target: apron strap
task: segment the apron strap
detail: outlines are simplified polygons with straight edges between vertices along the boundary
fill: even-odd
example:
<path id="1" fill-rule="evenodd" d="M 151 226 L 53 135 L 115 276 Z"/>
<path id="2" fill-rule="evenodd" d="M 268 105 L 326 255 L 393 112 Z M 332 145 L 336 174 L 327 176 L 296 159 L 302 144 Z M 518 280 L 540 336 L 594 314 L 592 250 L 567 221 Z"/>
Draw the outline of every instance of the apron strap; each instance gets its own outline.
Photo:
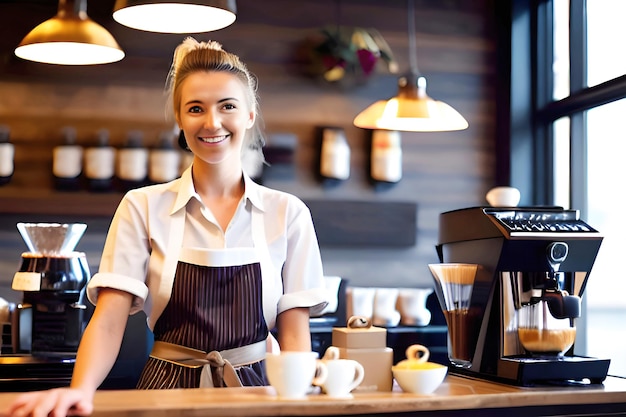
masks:
<path id="1" fill-rule="evenodd" d="M 186 210 L 184 207 L 171 215 L 169 237 L 166 254 L 162 268 L 160 284 L 156 295 L 152 297 L 154 303 L 150 317 L 160 317 L 167 305 L 171 296 L 173 283 L 183 242 L 183 238 L 185 226 Z M 155 324 L 149 321 L 149 326 L 152 331 Z"/>
<path id="2" fill-rule="evenodd" d="M 263 309 L 266 324 L 270 327 L 275 324 L 276 314 L 276 307 L 279 298 L 282 293 L 282 281 L 275 276 L 276 271 L 272 261 L 265 232 L 264 213 L 253 205 L 252 207 L 251 230 L 254 248 L 259 252 L 262 279 Z M 274 290 L 276 285 L 280 285 L 280 290 Z"/>

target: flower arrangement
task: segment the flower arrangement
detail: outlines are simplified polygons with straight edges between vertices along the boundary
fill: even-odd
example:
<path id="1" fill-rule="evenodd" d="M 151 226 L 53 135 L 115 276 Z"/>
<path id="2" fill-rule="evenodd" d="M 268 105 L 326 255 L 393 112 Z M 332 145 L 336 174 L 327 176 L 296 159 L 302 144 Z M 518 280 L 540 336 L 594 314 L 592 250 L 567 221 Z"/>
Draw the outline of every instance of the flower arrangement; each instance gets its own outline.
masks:
<path id="1" fill-rule="evenodd" d="M 322 76 L 324 80 L 333 83 L 348 79 L 352 79 L 358 82 L 364 82 L 374 73 L 379 63 L 383 64 L 390 73 L 397 73 L 398 67 L 389 45 L 378 31 L 374 29 L 366 29 L 358 27 L 337 27 L 322 29 L 317 37 L 311 40 L 309 47 L 310 68 L 313 75 Z"/>

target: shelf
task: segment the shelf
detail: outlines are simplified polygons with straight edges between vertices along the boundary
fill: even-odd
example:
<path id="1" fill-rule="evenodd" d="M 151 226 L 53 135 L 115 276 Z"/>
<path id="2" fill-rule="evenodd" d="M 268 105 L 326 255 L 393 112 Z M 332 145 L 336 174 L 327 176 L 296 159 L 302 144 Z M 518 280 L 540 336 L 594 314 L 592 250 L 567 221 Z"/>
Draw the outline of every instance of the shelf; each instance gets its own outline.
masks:
<path id="1" fill-rule="evenodd" d="M 48 189 L 25 189 L 9 186 L 2 186 L 0 190 L 0 214 L 40 215 L 83 216 L 104 217 L 111 218 L 124 194 L 118 192 L 108 193 L 93 193 L 84 191 L 72 192 L 60 192 Z"/>

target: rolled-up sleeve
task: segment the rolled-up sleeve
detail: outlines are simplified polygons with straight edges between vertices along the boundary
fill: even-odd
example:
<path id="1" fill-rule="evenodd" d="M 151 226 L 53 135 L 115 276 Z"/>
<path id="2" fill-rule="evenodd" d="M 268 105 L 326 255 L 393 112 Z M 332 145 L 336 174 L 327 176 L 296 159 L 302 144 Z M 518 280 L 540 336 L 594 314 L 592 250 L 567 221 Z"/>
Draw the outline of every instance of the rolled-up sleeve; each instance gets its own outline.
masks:
<path id="1" fill-rule="evenodd" d="M 89 299 L 93 304 L 97 304 L 98 293 L 101 288 L 111 288 L 125 291 L 135 296 L 131 307 L 131 314 L 137 313 L 143 309 L 148 293 L 148 288 L 144 283 L 124 275 L 111 273 L 99 272 L 91 279 L 87 288 L 87 295 Z"/>
<path id="2" fill-rule="evenodd" d="M 290 210 L 295 210 L 286 217 L 291 220 L 287 226 L 287 254 L 282 273 L 283 277 L 283 294 L 279 300 L 278 307 L 278 313 L 297 307 L 309 307 L 311 316 L 318 315 L 330 301 L 330 293 L 325 289 L 321 256 L 315 231 L 309 209 L 300 200 L 295 204 L 290 205 Z"/>
<path id="3" fill-rule="evenodd" d="M 147 271 L 151 250 L 147 230 L 147 203 L 144 196 L 139 192 L 131 191 L 124 196 L 112 220 L 107 236 L 101 259 L 99 270 L 91 279 L 87 288 L 87 296 L 93 304 L 97 303 L 99 289 L 104 287 L 117 289 L 128 292 L 135 296 L 132 306 L 131 315 L 142 309 L 148 295 L 148 289 L 146 285 Z"/>

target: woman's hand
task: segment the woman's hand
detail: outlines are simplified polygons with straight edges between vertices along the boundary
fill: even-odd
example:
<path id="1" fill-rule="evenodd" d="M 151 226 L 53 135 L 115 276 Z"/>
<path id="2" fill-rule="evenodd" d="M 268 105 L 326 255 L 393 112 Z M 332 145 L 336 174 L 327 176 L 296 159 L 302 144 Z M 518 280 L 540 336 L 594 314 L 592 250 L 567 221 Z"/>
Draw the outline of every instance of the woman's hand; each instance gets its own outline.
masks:
<path id="1" fill-rule="evenodd" d="M 72 388 L 57 388 L 52 390 L 32 392 L 19 395 L 8 408 L 5 412 L 8 417 L 54 417 L 77 416 L 89 416 L 93 410 L 93 399 L 94 393 Z"/>
<path id="2" fill-rule="evenodd" d="M 106 288 L 99 291 L 98 301 L 93 315 L 81 339 L 74 367 L 70 388 L 59 388 L 22 394 L 17 397 L 5 412 L 8 417 L 48 417 L 87 416 L 93 413 L 93 400 L 95 392 L 110 371 L 118 355 L 133 298 L 131 294 L 122 291 Z"/>

